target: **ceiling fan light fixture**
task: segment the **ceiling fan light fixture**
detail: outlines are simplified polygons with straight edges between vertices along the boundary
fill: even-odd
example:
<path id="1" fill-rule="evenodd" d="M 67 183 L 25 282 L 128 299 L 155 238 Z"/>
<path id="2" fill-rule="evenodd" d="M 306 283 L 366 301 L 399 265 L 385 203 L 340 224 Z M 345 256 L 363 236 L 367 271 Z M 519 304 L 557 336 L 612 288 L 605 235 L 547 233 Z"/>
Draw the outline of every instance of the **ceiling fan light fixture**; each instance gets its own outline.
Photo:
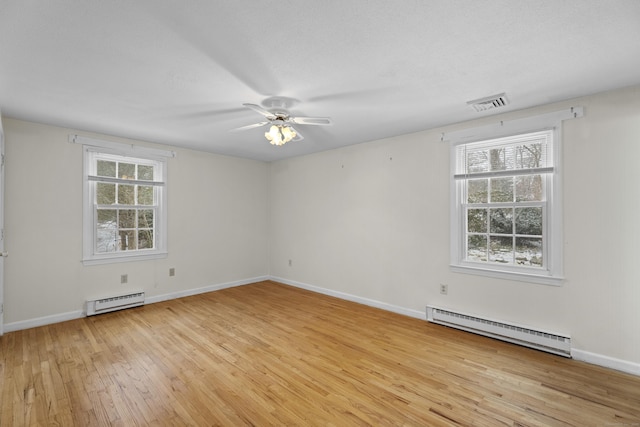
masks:
<path id="1" fill-rule="evenodd" d="M 240 127 L 231 130 L 231 132 L 243 131 L 260 127 L 270 125 L 269 131 L 265 132 L 265 137 L 272 145 L 279 146 L 283 145 L 292 140 L 300 141 L 305 138 L 300 134 L 290 125 L 332 125 L 330 117 L 319 117 L 291 116 L 289 112 L 283 109 L 275 111 L 269 111 L 256 104 L 245 103 L 244 106 L 252 110 L 265 117 L 266 121 Z M 279 98 L 270 98 L 269 100 L 275 106 Z"/>
<path id="2" fill-rule="evenodd" d="M 280 125 L 272 125 L 269 131 L 265 132 L 265 136 L 268 141 L 273 145 L 279 146 L 283 145 L 291 140 L 296 137 L 296 133 L 294 129 L 288 126 Z"/>
<path id="3" fill-rule="evenodd" d="M 295 138 L 296 134 L 295 130 L 292 128 L 288 126 L 283 126 L 281 130 L 281 132 L 284 138 L 284 141 L 287 142 Z"/>

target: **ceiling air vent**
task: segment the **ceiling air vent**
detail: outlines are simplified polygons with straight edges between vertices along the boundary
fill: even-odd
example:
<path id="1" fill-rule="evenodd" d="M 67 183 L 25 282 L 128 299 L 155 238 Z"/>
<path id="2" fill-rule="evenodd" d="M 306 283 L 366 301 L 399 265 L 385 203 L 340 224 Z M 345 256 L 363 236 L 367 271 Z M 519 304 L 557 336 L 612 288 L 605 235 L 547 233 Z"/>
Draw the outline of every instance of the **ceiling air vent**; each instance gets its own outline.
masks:
<path id="1" fill-rule="evenodd" d="M 467 102 L 475 111 L 480 112 L 492 109 L 506 106 L 509 102 L 507 98 L 505 92 L 500 94 L 491 96 Z"/>

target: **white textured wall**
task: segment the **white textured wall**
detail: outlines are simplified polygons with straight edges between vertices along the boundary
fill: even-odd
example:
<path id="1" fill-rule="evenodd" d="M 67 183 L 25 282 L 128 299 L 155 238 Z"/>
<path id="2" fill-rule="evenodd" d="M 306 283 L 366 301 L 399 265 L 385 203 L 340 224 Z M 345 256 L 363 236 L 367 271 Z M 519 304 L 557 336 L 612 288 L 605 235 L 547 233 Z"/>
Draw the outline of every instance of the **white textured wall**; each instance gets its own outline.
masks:
<path id="1" fill-rule="evenodd" d="M 68 134 L 75 133 L 116 141 L 146 145 L 140 142 L 84 133 L 66 129 L 4 118 L 6 150 L 5 244 L 11 255 L 5 259 L 4 323 L 8 324 L 81 310 L 87 298 L 140 289 L 146 290 L 148 297 L 167 295 L 195 289 L 268 275 L 267 240 L 267 183 L 268 167 L 265 163 L 177 149 L 178 156 L 168 160 L 168 255 L 166 259 L 92 266 L 82 266 L 82 146 L 68 142 Z M 128 274 L 128 285 L 120 284 L 120 274 Z M 168 277 L 169 267 L 176 268 L 176 277 Z"/>
<path id="2" fill-rule="evenodd" d="M 636 364 L 640 363 L 640 278 L 637 259 L 640 248 L 640 89 L 636 87 L 435 130 L 372 142 L 270 164 L 270 261 L 271 275 L 302 284 L 377 301 L 409 310 L 424 311 L 425 305 L 432 304 L 572 335 L 574 348 Z M 449 271 L 450 225 L 449 196 L 449 147 L 439 140 L 442 132 L 457 130 L 500 120 L 559 110 L 573 105 L 585 107 L 585 117 L 564 122 L 564 229 L 565 283 L 558 287 L 453 273 Z M 439 295 L 439 283 L 449 284 L 449 295 Z"/>

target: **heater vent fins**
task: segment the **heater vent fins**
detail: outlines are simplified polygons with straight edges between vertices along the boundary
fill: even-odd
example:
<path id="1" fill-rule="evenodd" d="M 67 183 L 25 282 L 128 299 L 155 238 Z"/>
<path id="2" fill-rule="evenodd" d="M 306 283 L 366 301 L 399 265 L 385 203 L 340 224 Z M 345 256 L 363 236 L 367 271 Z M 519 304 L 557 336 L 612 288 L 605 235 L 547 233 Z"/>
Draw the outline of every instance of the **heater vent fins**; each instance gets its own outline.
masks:
<path id="1" fill-rule="evenodd" d="M 130 293 L 132 294 L 121 295 L 100 299 L 86 301 L 86 310 L 87 316 L 90 316 L 103 313 L 144 305 L 145 299 L 145 293 L 143 292 Z"/>
<path id="2" fill-rule="evenodd" d="M 571 340 L 569 336 L 556 334 L 509 323 L 452 311 L 431 306 L 427 306 L 427 320 L 431 322 L 486 336 L 567 357 L 571 357 Z"/>

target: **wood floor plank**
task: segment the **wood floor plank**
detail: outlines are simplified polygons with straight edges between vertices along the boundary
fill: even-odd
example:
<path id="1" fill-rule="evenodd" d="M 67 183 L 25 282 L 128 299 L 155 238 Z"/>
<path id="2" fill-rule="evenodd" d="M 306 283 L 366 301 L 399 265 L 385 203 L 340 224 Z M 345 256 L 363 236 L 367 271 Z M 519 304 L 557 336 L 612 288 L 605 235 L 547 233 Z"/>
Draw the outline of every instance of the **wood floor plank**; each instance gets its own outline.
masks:
<path id="1" fill-rule="evenodd" d="M 445 426 L 583 426 L 640 425 L 640 377 L 626 374 L 447 328 L 426 322 L 268 281 L 7 334 L 0 338 L 0 426 L 72 425 L 83 426 L 251 425 L 350 426 L 370 425 Z"/>

